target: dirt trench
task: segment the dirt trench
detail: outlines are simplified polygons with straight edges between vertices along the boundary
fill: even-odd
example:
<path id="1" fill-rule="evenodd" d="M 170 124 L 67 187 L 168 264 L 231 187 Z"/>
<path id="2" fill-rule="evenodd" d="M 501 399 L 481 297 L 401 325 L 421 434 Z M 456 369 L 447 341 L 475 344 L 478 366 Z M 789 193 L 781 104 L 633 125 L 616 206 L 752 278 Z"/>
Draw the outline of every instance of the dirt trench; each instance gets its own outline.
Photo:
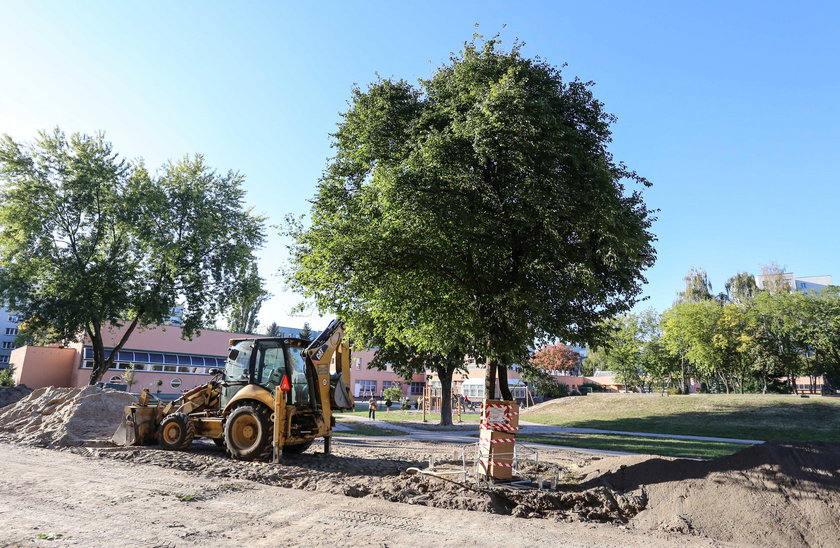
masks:
<path id="1" fill-rule="evenodd" d="M 525 518 L 544 518 L 565 521 L 583 521 L 603 523 L 625 523 L 645 507 L 646 500 L 643 490 L 627 494 L 602 486 L 581 489 L 573 482 L 560 485 L 557 491 L 522 490 L 501 486 L 477 487 L 405 472 L 411 467 L 426 468 L 430 456 L 434 456 L 438 465 L 461 465 L 443 460 L 442 455 L 451 455 L 456 445 L 421 443 L 390 440 L 386 442 L 335 443 L 333 455 L 318 454 L 319 445 L 302 455 L 286 456 L 281 466 L 260 462 L 244 462 L 229 460 L 221 449 L 203 442 L 194 443 L 189 452 L 171 452 L 151 447 L 135 448 L 73 449 L 91 456 L 148 464 L 181 470 L 216 478 L 241 479 L 276 486 L 337 494 L 358 498 L 376 498 L 388 501 L 441 508 L 486 512 Z M 568 471 L 560 464 L 544 465 L 543 475 L 549 475 L 549 467 L 562 474 Z"/>

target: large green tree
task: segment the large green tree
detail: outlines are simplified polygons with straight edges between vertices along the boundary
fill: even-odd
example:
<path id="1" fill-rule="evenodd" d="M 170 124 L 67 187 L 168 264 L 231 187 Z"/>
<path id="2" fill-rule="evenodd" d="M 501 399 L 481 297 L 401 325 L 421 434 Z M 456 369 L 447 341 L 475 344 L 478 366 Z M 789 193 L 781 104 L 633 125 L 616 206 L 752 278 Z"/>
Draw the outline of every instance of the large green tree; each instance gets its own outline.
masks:
<path id="1" fill-rule="evenodd" d="M 230 172 L 222 176 L 206 166 L 200 155 L 165 164 L 158 174 L 150 174 L 141 163 L 129 163 L 119 157 L 103 136 L 70 135 L 57 130 L 41 134 L 32 144 L 21 144 L 6 136 L 0 143 L 0 298 L 25 317 L 29 331 L 53 332 L 65 340 L 73 340 L 85 333 L 93 346 L 94 362 L 90 383 L 98 382 L 137 326 L 162 322 L 177 303 L 184 302 L 183 334 L 188 337 L 214 319 L 224 308 L 225 297 L 237 291 L 242 267 L 253 262 L 253 250 L 263 242 L 263 221 L 244 208 L 243 176 Z M 107 329 L 127 325 L 122 337 L 108 353 L 104 343 Z"/>
<path id="2" fill-rule="evenodd" d="M 638 190 L 629 190 L 624 184 L 649 183 L 612 157 L 607 149 L 613 117 L 593 95 L 590 83 L 565 78 L 559 69 L 542 60 L 523 57 L 518 43 L 507 52 L 496 39 L 475 40 L 416 86 L 401 80 L 378 80 L 365 89 L 356 89 L 334 137 L 336 153 L 321 179 L 313 203 L 310 227 L 292 223 L 292 286 L 358 330 L 359 318 L 372 318 L 376 335 L 405 342 L 419 351 L 447 353 L 455 341 L 466 341 L 487 364 L 485 394 L 492 398 L 498 376 L 501 395 L 510 400 L 506 367 L 526 360 L 535 341 L 586 341 L 605 319 L 626 310 L 637 301 L 644 269 L 654 262 L 652 218 Z"/>

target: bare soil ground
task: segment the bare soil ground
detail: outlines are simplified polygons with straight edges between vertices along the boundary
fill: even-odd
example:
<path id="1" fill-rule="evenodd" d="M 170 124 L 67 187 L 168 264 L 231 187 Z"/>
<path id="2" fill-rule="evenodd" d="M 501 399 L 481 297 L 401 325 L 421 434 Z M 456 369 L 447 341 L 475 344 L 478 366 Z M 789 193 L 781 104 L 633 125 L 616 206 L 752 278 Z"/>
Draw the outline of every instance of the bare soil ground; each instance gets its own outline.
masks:
<path id="1" fill-rule="evenodd" d="M 699 537 L 685 537 L 662 531 L 649 534 L 610 524 L 523 519 L 498 514 L 397 503 L 376 496 L 345 496 L 325 475 L 342 476 L 339 472 L 300 474 L 298 465 L 337 461 L 350 455 L 393 454 L 380 445 L 337 445 L 334 459 L 305 454 L 298 463 L 278 467 L 267 463 L 221 463 L 227 459 L 218 450 L 209 448 L 193 453 L 176 453 L 141 449 L 139 462 L 130 452 L 111 451 L 112 458 L 80 447 L 61 451 L 0 443 L 0 461 L 4 462 L 3 486 L 0 490 L 0 546 L 142 546 L 151 547 L 212 546 L 501 546 L 591 546 L 614 547 L 719 546 L 723 544 Z M 366 475 L 347 476 L 336 483 L 367 485 Z M 373 466 L 373 477 L 380 473 L 372 461 L 365 465 L 355 460 L 351 468 Z M 289 488 L 267 483 L 273 482 L 307 487 Z"/>
<path id="2" fill-rule="evenodd" d="M 319 443 L 302 455 L 287 456 L 283 465 L 233 461 L 212 443 L 196 442 L 188 452 L 168 452 L 154 447 L 106 448 L 103 439 L 118 426 L 125 394 L 88 388 L 39 390 L 0 411 L 0 458 L 5 464 L 0 499 L 0 546 L 60 541 L 105 546 L 117 544 L 175 546 L 212 543 L 216 545 L 449 545 L 469 543 L 492 546 L 543 542 L 614 546 L 687 545 L 836 546 L 840 533 L 840 445 L 828 443 L 768 443 L 711 462 L 641 456 L 602 458 L 555 450 L 541 451 L 535 474 L 547 477 L 557 473 L 561 479 L 555 491 L 520 490 L 505 486 L 477 487 L 406 473 L 410 467 L 425 468 L 431 456 L 440 465 L 456 466 L 454 455 L 461 445 L 394 438 L 345 438 L 334 441 L 333 455 L 323 455 Z"/>

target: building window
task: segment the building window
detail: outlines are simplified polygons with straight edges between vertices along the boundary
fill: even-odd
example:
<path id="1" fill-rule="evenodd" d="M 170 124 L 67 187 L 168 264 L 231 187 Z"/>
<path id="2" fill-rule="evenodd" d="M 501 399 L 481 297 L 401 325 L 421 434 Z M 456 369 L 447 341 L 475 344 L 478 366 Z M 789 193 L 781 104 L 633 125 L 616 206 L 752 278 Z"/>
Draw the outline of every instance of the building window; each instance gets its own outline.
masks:
<path id="1" fill-rule="evenodd" d="M 355 360 L 357 370 L 361 370 L 361 366 L 362 360 L 360 357 L 356 357 Z"/>
<path id="2" fill-rule="evenodd" d="M 173 378 L 170 383 L 171 387 L 176 389 L 180 387 L 182 383 L 181 379 L 179 378 Z"/>
<path id="3" fill-rule="evenodd" d="M 8 335 L 17 335 L 18 333 L 18 328 L 6 328 L 5 330 L 5 334 Z"/>
<path id="4" fill-rule="evenodd" d="M 382 392 L 383 392 L 387 389 L 393 386 L 400 388 L 401 384 L 401 383 L 394 381 L 383 381 L 382 384 Z"/>
<path id="5" fill-rule="evenodd" d="M 355 380 L 355 397 L 363 397 L 368 395 L 372 395 L 376 392 L 377 386 L 377 382 L 374 380 Z"/>
<path id="6" fill-rule="evenodd" d="M 5 349 L 15 349 L 16 347 L 14 343 L 15 342 L 12 342 L 6 341 L 2 343 L 2 348 Z"/>
<path id="7" fill-rule="evenodd" d="M 423 389 L 425 384 L 424 382 L 410 382 L 410 395 L 420 395 L 423 393 Z"/>
<path id="8" fill-rule="evenodd" d="M 463 383 L 461 389 L 462 395 L 468 398 L 473 399 L 482 399 L 484 395 L 484 386 L 480 384 L 469 384 Z"/>
<path id="9" fill-rule="evenodd" d="M 0 363 L 8 363 L 9 361 L 9 356 L 7 355 L 0 355 Z"/>

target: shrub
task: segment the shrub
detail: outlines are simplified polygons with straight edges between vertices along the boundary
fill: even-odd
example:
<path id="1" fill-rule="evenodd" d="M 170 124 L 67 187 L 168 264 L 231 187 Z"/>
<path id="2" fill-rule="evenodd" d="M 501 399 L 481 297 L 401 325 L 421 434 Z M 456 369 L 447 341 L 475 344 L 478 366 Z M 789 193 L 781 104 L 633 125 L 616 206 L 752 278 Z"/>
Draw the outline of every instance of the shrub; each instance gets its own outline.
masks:
<path id="1" fill-rule="evenodd" d="M 14 372 L 14 368 L 10 365 L 9 367 L 0 371 L 0 386 L 9 387 L 15 386 L 14 378 L 13 376 Z"/>

